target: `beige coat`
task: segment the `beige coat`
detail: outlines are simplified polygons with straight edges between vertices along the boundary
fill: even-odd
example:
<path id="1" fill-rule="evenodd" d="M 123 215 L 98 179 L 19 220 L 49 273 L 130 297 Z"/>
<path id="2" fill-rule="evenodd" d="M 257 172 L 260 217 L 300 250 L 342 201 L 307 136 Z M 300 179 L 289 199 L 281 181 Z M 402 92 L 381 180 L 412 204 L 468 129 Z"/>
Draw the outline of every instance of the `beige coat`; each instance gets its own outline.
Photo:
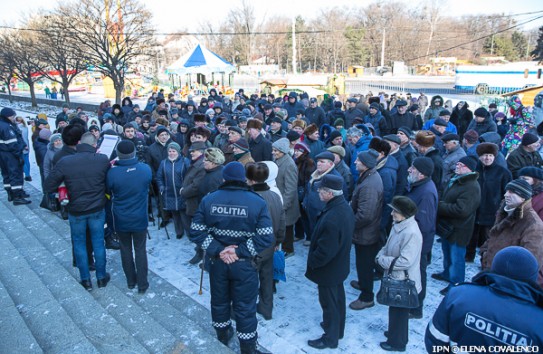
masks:
<path id="1" fill-rule="evenodd" d="M 384 247 L 378 253 L 376 257 L 376 262 L 387 271 L 395 257 L 399 257 L 395 264 L 394 269 L 391 274 L 392 278 L 400 280 L 405 279 L 405 275 L 404 270 L 407 270 L 410 279 L 414 281 L 418 292 L 422 291 L 420 268 L 420 262 L 422 246 L 422 236 L 417 223 L 413 216 L 401 222 L 393 224 L 389 237 Z"/>

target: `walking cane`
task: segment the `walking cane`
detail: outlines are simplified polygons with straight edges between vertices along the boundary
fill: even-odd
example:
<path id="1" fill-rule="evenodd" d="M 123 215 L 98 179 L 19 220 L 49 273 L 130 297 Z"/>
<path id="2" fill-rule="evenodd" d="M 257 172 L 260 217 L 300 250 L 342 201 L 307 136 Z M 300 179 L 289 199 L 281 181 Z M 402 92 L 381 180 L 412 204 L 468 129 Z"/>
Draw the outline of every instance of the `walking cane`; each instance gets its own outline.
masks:
<path id="1" fill-rule="evenodd" d="M 203 284 L 204 270 L 205 255 L 205 251 L 204 250 L 203 259 L 203 260 L 201 264 L 201 273 L 199 289 L 198 295 L 202 295 L 203 294 L 202 289 Z"/>

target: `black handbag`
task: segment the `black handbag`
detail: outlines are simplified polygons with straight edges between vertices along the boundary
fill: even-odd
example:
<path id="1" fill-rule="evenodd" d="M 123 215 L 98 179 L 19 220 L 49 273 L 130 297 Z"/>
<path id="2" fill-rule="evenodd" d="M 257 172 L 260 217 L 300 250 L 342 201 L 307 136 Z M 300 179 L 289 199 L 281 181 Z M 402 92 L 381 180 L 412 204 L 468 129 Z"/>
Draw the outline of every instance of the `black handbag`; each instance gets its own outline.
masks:
<path id="1" fill-rule="evenodd" d="M 415 282 L 409 278 L 407 270 L 404 270 L 406 278 L 402 280 L 393 279 L 390 275 L 398 258 L 397 256 L 392 262 L 390 268 L 385 273 L 382 279 L 380 289 L 376 296 L 377 302 L 383 305 L 402 308 L 415 308 L 419 307 L 419 300 Z"/>

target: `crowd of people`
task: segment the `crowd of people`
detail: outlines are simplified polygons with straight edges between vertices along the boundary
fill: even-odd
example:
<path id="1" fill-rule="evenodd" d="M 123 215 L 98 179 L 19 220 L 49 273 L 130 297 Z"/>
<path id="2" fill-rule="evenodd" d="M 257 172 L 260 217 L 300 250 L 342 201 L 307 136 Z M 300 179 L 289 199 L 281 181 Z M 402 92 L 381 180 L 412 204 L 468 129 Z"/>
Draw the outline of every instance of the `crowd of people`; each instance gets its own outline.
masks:
<path id="1" fill-rule="evenodd" d="M 257 313 L 272 320 L 274 288 L 273 265 L 274 251 L 281 249 L 286 259 L 295 255 L 298 247 L 309 247 L 306 277 L 318 285 L 320 303 L 323 309 L 323 336 L 307 343 L 316 349 L 335 348 L 344 334 L 346 303 L 343 283 L 349 273 L 350 245 L 354 243 L 357 279 L 349 284 L 361 293 L 347 305 L 353 312 L 375 306 L 375 281 L 387 274 L 398 279 L 411 278 L 416 284 L 419 306 L 415 308 L 389 307 L 389 327 L 381 346 L 384 350 L 406 351 L 409 319 L 421 319 L 434 240 L 441 242 L 443 270 L 430 276 L 442 282 L 444 299 L 427 330 L 427 346 L 457 343 L 497 344 L 500 340 L 482 335 L 463 336 L 451 329 L 446 316 L 453 310 L 457 319 L 463 312 L 451 305 L 452 299 L 476 291 L 464 286 L 466 264 L 480 255 L 482 270 L 493 275 L 479 276 L 475 283 L 495 289 L 513 282 L 525 294 L 506 293 L 507 302 L 531 301 L 527 308 L 542 315 L 543 280 L 543 161 L 539 138 L 543 133 L 541 110 L 543 91 L 536 96 L 533 109 L 526 107 L 518 96 L 508 97 L 504 113 L 494 104 L 471 111 L 468 102 L 448 103 L 440 96 L 352 96 L 345 103 L 327 94 L 321 102 L 304 94 L 246 96 L 242 88 L 231 98 L 213 89 L 197 103 L 190 95 L 186 101 L 153 93 L 143 110 L 128 97 L 119 104 L 101 103 L 97 118 L 90 119 L 81 109 L 71 114 L 66 104 L 56 118 L 54 130 L 42 114 L 32 121 L 32 133 L 10 107 L 0 111 L 0 157 L 4 187 L 15 206 L 31 203 L 23 188 L 31 136 L 44 194 L 41 206 L 52 210 L 63 209 L 71 227 L 74 263 L 79 268 L 82 286 L 92 291 L 91 271 L 96 270 L 97 287 L 105 287 L 111 277 L 106 271 L 105 248 L 119 248 L 128 288 L 144 293 L 149 286 L 147 279 L 146 232 L 156 206 L 162 228 L 172 221 L 177 239 L 188 236 L 196 248 L 190 264 L 201 263 L 210 274 L 212 323 L 221 342 L 227 344 L 233 334 L 230 316 L 232 306 L 242 353 L 256 353 Z M 534 343 L 543 344 L 541 336 L 530 323 L 509 319 L 502 323 L 499 314 L 485 314 L 485 318 L 524 334 Z M 112 138 L 118 141 L 109 155 L 101 153 L 102 142 Z M 495 264 L 509 245 L 522 248 L 505 254 L 512 264 Z M 531 273 L 518 276 L 517 262 L 525 262 Z"/>

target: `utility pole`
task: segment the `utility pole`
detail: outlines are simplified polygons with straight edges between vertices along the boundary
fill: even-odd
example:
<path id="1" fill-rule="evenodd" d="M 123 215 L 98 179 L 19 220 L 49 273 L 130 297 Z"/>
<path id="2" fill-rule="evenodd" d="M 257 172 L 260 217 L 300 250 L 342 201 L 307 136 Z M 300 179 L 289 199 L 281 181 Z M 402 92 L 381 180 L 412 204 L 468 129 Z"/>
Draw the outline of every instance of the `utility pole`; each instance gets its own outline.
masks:
<path id="1" fill-rule="evenodd" d="M 293 51 L 292 56 L 292 68 L 293 74 L 297 74 L 297 64 L 296 55 L 297 57 L 296 48 L 296 40 L 295 27 L 296 19 L 294 16 L 292 24 L 292 47 Z"/>

